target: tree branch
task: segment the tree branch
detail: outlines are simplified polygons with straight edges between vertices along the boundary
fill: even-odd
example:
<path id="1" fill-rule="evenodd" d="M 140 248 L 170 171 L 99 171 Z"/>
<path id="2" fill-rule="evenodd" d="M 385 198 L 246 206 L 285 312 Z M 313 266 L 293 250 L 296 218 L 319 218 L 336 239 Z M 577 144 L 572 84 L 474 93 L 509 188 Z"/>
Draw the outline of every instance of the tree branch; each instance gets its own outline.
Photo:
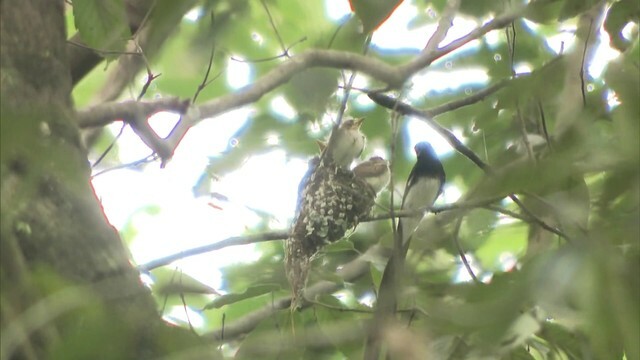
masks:
<path id="1" fill-rule="evenodd" d="M 79 128 L 87 128 L 103 126 L 115 120 L 121 120 L 130 125 L 134 131 L 149 148 L 151 148 L 162 159 L 170 158 L 172 156 L 174 149 L 167 146 L 166 141 L 158 136 L 148 123 L 148 118 L 154 114 L 163 111 L 182 113 L 186 112 L 190 102 L 187 100 L 182 101 L 177 98 L 163 98 L 157 100 L 146 102 L 140 102 L 131 100 L 119 103 L 106 103 L 102 104 L 82 110 L 77 113 Z"/>
<path id="2" fill-rule="evenodd" d="M 205 335 L 205 337 L 214 340 L 229 340 L 235 338 L 251 331 L 263 320 L 279 310 L 289 309 L 292 297 L 288 296 L 276 300 L 271 304 L 246 315 L 240 319 L 224 326 L 223 328 L 215 330 Z M 345 282 L 351 282 L 359 277 L 369 270 L 370 259 L 384 255 L 384 248 L 378 245 L 374 245 L 363 254 L 337 270 L 337 275 L 341 277 Z M 313 299 L 319 295 L 324 294 L 332 293 L 342 288 L 342 284 L 326 281 L 321 281 L 305 289 L 305 298 Z M 303 308 L 309 306 L 308 301 L 302 304 Z M 222 334 L 224 334 L 224 339 L 222 339 Z"/>
<path id="3" fill-rule="evenodd" d="M 238 236 L 229 238 L 210 244 L 186 250 L 161 258 L 149 262 L 138 266 L 139 271 L 148 271 L 169 264 L 173 262 L 187 257 L 217 250 L 231 246 L 243 245 L 261 242 L 286 239 L 289 235 L 289 231 L 272 231 L 270 232 L 245 236 Z"/>
<path id="4" fill-rule="evenodd" d="M 132 100 L 121 102 L 110 102 L 91 107 L 78 111 L 77 115 L 78 119 L 78 126 L 81 128 L 89 128 L 106 126 L 114 121 L 121 120 L 127 121 L 139 115 L 141 115 L 147 118 L 156 113 L 164 111 L 182 113 L 186 112 L 189 105 L 189 100 L 181 100 L 175 96 L 170 98 L 162 98 L 150 101 L 141 101 L 139 102 Z"/>
<path id="5" fill-rule="evenodd" d="M 286 239 L 290 234 L 285 230 L 274 231 L 251 235 L 231 237 L 214 243 L 186 250 L 154 260 L 138 266 L 139 271 L 149 271 L 162 266 L 171 264 L 173 262 L 184 258 L 197 255 L 231 246 L 244 245 L 268 241 L 279 240 Z M 360 222 L 367 222 L 384 220 L 401 217 L 411 217 L 423 214 L 427 211 L 435 213 L 457 209 L 464 209 L 480 207 L 486 207 L 502 198 L 493 198 L 477 201 L 462 202 L 426 208 L 415 211 L 402 210 L 396 211 L 392 214 L 388 213 L 383 214 L 373 215 L 361 220 Z"/>
<path id="6" fill-rule="evenodd" d="M 415 116 L 426 122 L 437 132 L 446 139 L 449 144 L 457 151 L 467 157 L 486 173 L 491 176 L 495 175 L 494 170 L 469 148 L 465 145 L 450 131 L 439 124 L 432 118 L 433 110 L 424 111 L 380 93 L 372 93 L 368 96 L 377 103 L 385 107 L 392 109 L 405 115 Z M 524 213 L 543 228 L 560 236 L 567 240 L 571 240 L 563 232 L 547 224 L 541 219 L 530 211 L 515 194 L 509 194 L 508 197 L 521 208 Z M 478 101 L 503 86 L 499 83 L 484 90 L 483 95 L 474 97 L 474 101 Z M 459 107 L 468 105 L 468 98 L 449 103 L 448 107 Z"/>
<path id="7" fill-rule="evenodd" d="M 465 106 L 475 103 L 482 100 L 489 95 L 495 92 L 506 85 L 506 81 L 502 81 L 494 85 L 468 97 L 450 102 L 429 110 L 421 110 L 403 102 L 401 102 L 387 95 L 380 93 L 371 93 L 367 95 L 378 104 L 389 109 L 392 109 L 406 116 L 414 116 L 426 122 L 437 132 L 446 139 L 449 144 L 456 150 L 468 158 L 483 170 L 488 171 L 489 167 L 485 162 L 470 149 L 466 146 L 450 131 L 432 119 L 437 115 Z"/>
<path id="8" fill-rule="evenodd" d="M 447 34 L 453 23 L 454 16 L 458 9 L 460 4 L 460 0 L 450 0 L 444 10 L 442 15 L 439 20 L 437 28 L 428 41 L 425 47 L 424 51 L 428 53 L 434 52 L 437 48 L 438 44 L 443 41 Z"/>
<path id="9" fill-rule="evenodd" d="M 417 57 L 405 65 L 400 67 L 401 70 L 407 74 L 414 74 L 424 68 L 429 66 L 432 62 L 458 49 L 468 43 L 483 36 L 489 32 L 506 26 L 521 16 L 522 9 L 510 12 L 495 18 L 482 26 L 473 30 L 466 35 L 453 41 L 450 43 L 440 48 L 431 51 L 427 48 Z"/>
<path id="10" fill-rule="evenodd" d="M 322 67 L 358 71 L 386 84 L 392 88 L 398 88 L 410 77 L 430 64 L 435 60 L 457 49 L 467 43 L 482 36 L 492 30 L 505 26 L 519 16 L 519 12 L 514 12 L 496 18 L 462 37 L 439 49 L 423 51 L 421 55 L 402 66 L 390 65 L 380 60 L 349 52 L 330 50 L 308 50 L 300 54 L 289 58 L 253 83 L 238 91 L 212 100 L 199 106 L 189 108 L 173 129 L 167 138 L 162 141 L 162 149 L 172 149 L 167 153 L 161 153 L 162 166 L 169 160 L 178 145 L 188 130 L 203 119 L 213 117 L 245 105 L 258 101 L 261 97 L 287 82 L 296 74 L 313 67 Z M 440 36 L 443 34 L 437 33 L 433 36 Z"/>

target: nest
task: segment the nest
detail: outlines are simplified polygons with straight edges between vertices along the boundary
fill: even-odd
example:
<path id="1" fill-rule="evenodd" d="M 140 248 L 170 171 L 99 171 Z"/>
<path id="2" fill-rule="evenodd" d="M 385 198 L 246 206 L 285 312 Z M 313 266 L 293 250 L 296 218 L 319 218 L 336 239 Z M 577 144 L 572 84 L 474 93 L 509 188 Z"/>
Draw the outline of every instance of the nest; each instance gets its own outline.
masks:
<path id="1" fill-rule="evenodd" d="M 292 309 L 300 306 L 310 267 L 311 260 L 324 245 L 334 242 L 342 238 L 347 230 L 354 228 L 362 218 L 368 215 L 373 207 L 376 195 L 373 189 L 362 179 L 355 177 L 352 171 L 340 168 L 331 163 L 324 163 L 319 166 L 320 161 L 317 157 L 311 160 L 309 168 L 299 187 L 298 202 L 295 219 L 290 236 L 286 241 L 285 262 L 286 273 L 293 291 Z"/>

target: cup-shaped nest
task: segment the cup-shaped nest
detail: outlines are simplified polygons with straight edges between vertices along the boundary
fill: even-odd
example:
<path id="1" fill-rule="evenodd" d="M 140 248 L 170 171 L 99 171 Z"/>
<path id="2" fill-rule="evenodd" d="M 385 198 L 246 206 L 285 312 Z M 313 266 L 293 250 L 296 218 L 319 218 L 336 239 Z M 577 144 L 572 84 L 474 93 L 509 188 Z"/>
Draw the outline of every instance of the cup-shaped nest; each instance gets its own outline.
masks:
<path id="1" fill-rule="evenodd" d="M 309 170 L 300 185 L 297 213 L 290 237 L 286 242 L 286 253 L 285 260 L 286 272 L 293 289 L 294 304 L 291 305 L 297 308 L 307 278 L 311 259 L 323 245 L 342 239 L 347 230 L 355 227 L 361 219 L 369 214 L 374 204 L 376 195 L 373 189 L 363 180 L 354 176 L 352 171 L 340 168 L 330 163 L 319 166 L 317 158 L 311 161 Z"/>

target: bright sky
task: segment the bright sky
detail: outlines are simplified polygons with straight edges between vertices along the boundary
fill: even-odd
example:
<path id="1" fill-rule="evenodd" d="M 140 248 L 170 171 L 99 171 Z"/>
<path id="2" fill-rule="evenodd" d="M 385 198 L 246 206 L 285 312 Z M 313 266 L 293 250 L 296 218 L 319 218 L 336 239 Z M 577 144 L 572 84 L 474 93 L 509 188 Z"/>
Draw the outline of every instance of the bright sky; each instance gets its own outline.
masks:
<path id="1" fill-rule="evenodd" d="M 141 171 L 129 169 L 111 171 L 96 177 L 93 183 L 111 223 L 120 230 L 130 221 L 137 232 L 130 249 L 136 262 L 142 263 L 193 247 L 205 245 L 233 236 L 240 235 L 260 220 L 250 208 L 273 214 L 272 229 L 285 229 L 294 214 L 297 186 L 307 167 L 307 159 L 288 159 L 283 151 L 279 150 L 252 157 L 242 167 L 213 183 L 211 190 L 227 196 L 230 202 L 215 202 L 224 209 L 218 210 L 208 205 L 210 198 L 194 198 L 192 188 L 202 174 L 209 157 L 219 157 L 229 145 L 244 146 L 233 135 L 253 113 L 250 106 L 202 122 L 189 131 L 165 169 L 160 169 L 158 164 L 151 164 Z M 184 272 L 216 289 L 221 288 L 221 278 L 218 268 L 235 262 L 255 260 L 258 256 L 252 245 L 228 248 L 182 260 L 176 263 Z M 373 42 L 377 47 L 387 49 L 422 49 L 425 39 L 435 30 L 435 26 L 426 26 L 408 30 L 405 25 L 416 9 L 405 1 L 393 15 L 375 34 Z M 414 77 L 415 84 L 409 97 L 471 84 L 485 84 L 488 80 L 487 74 L 481 69 L 463 69 L 446 73 L 433 71 Z M 118 143 L 120 161 L 125 164 L 149 155 L 150 151 L 128 127 Z M 428 138 L 439 155 L 451 152 L 450 146 L 422 121 L 409 121 L 410 145 Z M 228 61 L 229 86 L 240 88 L 252 80 L 249 64 L 235 61 Z M 457 18 L 444 43 L 461 36 L 478 24 L 474 21 Z M 604 41 L 598 58 L 588 70 L 598 76 L 604 66 L 616 53 L 605 46 L 609 41 Z M 326 1 L 328 16 L 336 21 L 349 13 L 349 4 L 345 1 Z M 160 135 L 167 134 L 176 119 L 171 115 L 159 114 L 151 121 L 152 125 Z M 271 105 L 271 111 L 290 119 L 296 115 L 283 98 L 279 98 Z M 558 51 L 563 41 L 566 49 L 573 41 L 573 35 L 568 32 L 547 40 L 550 46 Z M 445 192 L 444 202 L 454 202 L 460 195 L 457 189 L 449 187 Z M 158 212 L 152 216 L 143 210 L 152 205 Z M 488 36 L 489 41 L 498 39 L 499 34 L 495 31 Z M 115 134 L 119 131 L 121 124 L 113 124 L 110 128 Z M 527 65 L 521 65 L 519 71 L 527 72 Z M 263 186 L 255 186 L 256 179 L 260 179 Z M 410 147 L 404 150 L 411 157 L 412 152 Z M 478 46 L 472 41 L 467 47 Z M 365 104 L 369 99 L 357 99 Z M 274 137 L 264 141 L 276 142 Z"/>

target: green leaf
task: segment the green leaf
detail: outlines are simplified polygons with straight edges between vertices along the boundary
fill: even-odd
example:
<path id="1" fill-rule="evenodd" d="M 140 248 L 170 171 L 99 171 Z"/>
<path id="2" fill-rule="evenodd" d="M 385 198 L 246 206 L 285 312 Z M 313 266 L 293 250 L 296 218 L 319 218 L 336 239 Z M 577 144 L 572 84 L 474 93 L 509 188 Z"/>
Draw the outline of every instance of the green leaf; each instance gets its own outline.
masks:
<path id="1" fill-rule="evenodd" d="M 640 124 L 638 121 L 638 112 L 637 99 L 640 98 L 640 72 L 637 65 L 638 53 L 640 48 L 637 44 L 620 58 L 611 63 L 604 76 L 606 82 L 615 93 L 620 104 L 614 108 L 612 114 L 616 131 L 619 137 L 616 145 L 628 159 L 637 159 L 640 141 L 638 137 L 640 130 Z"/>
<path id="2" fill-rule="evenodd" d="M 484 209 L 476 209 L 466 214 L 460 233 L 462 247 L 467 251 L 474 251 L 482 246 L 493 231 L 498 217 L 496 212 Z"/>
<path id="3" fill-rule="evenodd" d="M 79 0 L 73 2 L 73 13 L 75 21 L 75 25 L 79 32 L 82 39 L 89 47 L 100 50 L 109 51 L 123 51 L 127 40 L 131 37 L 131 33 L 127 23 L 127 15 L 125 9 L 123 0 Z M 110 55 L 115 58 L 120 55 Z"/>
<path id="4" fill-rule="evenodd" d="M 583 358 L 585 354 L 584 354 L 582 349 L 587 345 L 580 338 L 563 326 L 559 324 L 547 321 L 542 324 L 542 330 L 536 335 L 546 340 L 552 349 L 563 351 L 568 357 L 574 359 Z"/>
<path id="5" fill-rule="evenodd" d="M 556 24 L 561 10 L 564 4 L 565 0 L 539 0 L 530 3 L 526 8 L 524 17 L 529 20 L 537 23 L 550 24 Z"/>
<path id="6" fill-rule="evenodd" d="M 350 0 L 351 8 L 362 21 L 364 33 L 368 33 L 380 27 L 392 14 L 402 1 L 403 0 Z"/>
<path id="7" fill-rule="evenodd" d="M 505 9 L 505 2 L 501 1 L 489 0 L 462 0 L 461 2 L 459 11 L 464 14 L 469 15 L 480 18 L 486 16 L 488 13 L 493 12 L 502 13 Z"/>
<path id="8" fill-rule="evenodd" d="M 559 16 L 558 20 L 562 21 L 576 16 L 588 10 L 600 1 L 596 0 L 566 0 L 562 9 Z"/>
<path id="9" fill-rule="evenodd" d="M 162 296 L 190 293 L 201 294 L 218 294 L 216 290 L 188 275 L 180 272 L 179 271 L 166 268 L 158 268 L 151 271 L 151 272 L 155 279 L 152 289 L 157 295 Z"/>
<path id="10" fill-rule="evenodd" d="M 293 317 L 291 313 L 286 311 L 277 312 L 260 322 L 257 327 L 247 334 L 240 344 L 238 349 L 233 358 L 236 359 L 265 359 L 267 360 L 274 359 L 292 358 L 291 359 L 301 358 L 302 347 L 286 346 L 289 345 L 295 345 L 295 342 L 290 342 L 286 341 L 287 337 L 293 327 L 290 323 Z M 273 341 L 268 341 L 268 339 L 273 339 Z"/>
<path id="11" fill-rule="evenodd" d="M 203 310 L 218 308 L 222 307 L 222 306 L 231 304 L 247 299 L 252 298 L 272 292 L 281 289 L 280 285 L 276 284 L 263 284 L 261 285 L 252 286 L 246 289 L 243 293 L 229 294 L 224 295 L 217 298 L 205 306 Z"/>
<path id="12" fill-rule="evenodd" d="M 338 74 L 335 70 L 319 68 L 310 68 L 294 76 L 285 87 L 285 93 L 287 98 L 299 113 L 307 113 L 315 118 L 326 111 L 327 102 L 332 94 L 336 91 L 338 82 Z"/>
<path id="13" fill-rule="evenodd" d="M 475 254 L 485 269 L 491 271 L 504 269 L 500 261 L 500 255 L 507 253 L 512 254 L 517 257 L 518 255 L 523 254 L 526 248 L 526 239 L 528 228 L 526 224 L 516 223 L 517 224 L 502 225 L 493 230 L 483 245 L 479 248 Z"/>
<path id="14" fill-rule="evenodd" d="M 354 245 L 350 240 L 346 239 L 342 239 L 340 240 L 332 243 L 322 248 L 321 252 L 325 253 L 348 252 L 355 251 L 355 249 Z"/>
<path id="15" fill-rule="evenodd" d="M 630 45 L 628 40 L 623 37 L 621 31 L 627 23 L 636 19 L 640 16 L 640 4 L 635 0 L 622 0 L 614 3 L 611 7 L 608 12 L 603 26 L 609 35 L 612 46 L 622 52 L 626 50 Z"/>

